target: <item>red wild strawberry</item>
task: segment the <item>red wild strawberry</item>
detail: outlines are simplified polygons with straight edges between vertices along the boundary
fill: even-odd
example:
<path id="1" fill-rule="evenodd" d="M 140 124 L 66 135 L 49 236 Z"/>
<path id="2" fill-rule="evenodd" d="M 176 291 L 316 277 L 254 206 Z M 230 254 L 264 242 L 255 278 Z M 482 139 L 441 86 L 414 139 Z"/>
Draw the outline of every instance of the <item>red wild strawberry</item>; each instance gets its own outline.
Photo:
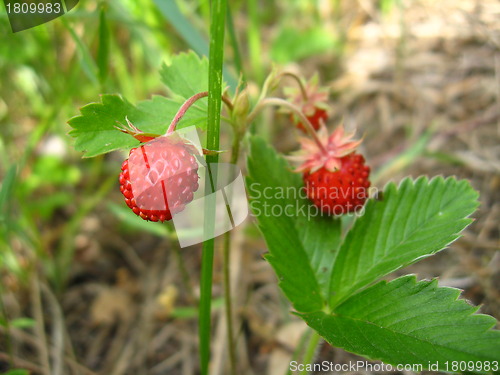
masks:
<path id="1" fill-rule="evenodd" d="M 320 124 L 328 119 L 328 107 L 327 103 L 328 97 L 327 89 L 318 87 L 318 77 L 314 76 L 310 81 L 303 85 L 303 89 L 293 88 L 286 88 L 285 93 L 291 102 L 299 108 L 310 122 L 314 129 L 317 130 L 320 128 Z M 297 115 L 293 113 L 289 115 L 291 120 L 301 131 L 306 132 L 305 125 L 302 123 Z"/>
<path id="2" fill-rule="evenodd" d="M 359 210 L 364 204 L 368 196 L 370 168 L 365 165 L 365 160 L 363 156 L 355 152 L 355 148 L 359 145 L 361 141 L 352 141 L 353 134 L 344 135 L 344 130 L 341 125 L 328 137 L 326 129 L 323 125 L 319 131 L 315 140 L 303 138 L 301 142 L 302 150 L 293 159 L 302 161 L 304 163 L 295 171 L 302 172 L 307 196 L 323 213 L 331 215 L 341 215 Z"/>
<path id="3" fill-rule="evenodd" d="M 186 204 L 192 201 L 194 192 L 198 191 L 198 166 L 195 156 L 196 148 L 178 136 L 173 134 L 166 136 L 158 137 L 131 150 L 128 159 L 123 162 L 120 177 L 120 189 L 125 198 L 125 202 L 133 211 L 137 215 L 145 220 L 165 222 L 172 219 L 173 215 L 183 210 Z"/>

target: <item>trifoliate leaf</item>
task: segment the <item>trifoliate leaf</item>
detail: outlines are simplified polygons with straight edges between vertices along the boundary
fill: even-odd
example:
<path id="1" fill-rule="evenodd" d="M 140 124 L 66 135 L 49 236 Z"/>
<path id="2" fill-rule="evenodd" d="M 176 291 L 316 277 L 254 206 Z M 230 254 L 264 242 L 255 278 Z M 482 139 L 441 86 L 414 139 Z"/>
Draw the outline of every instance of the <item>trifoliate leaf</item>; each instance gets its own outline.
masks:
<path id="1" fill-rule="evenodd" d="M 478 206 L 477 198 L 479 194 L 464 180 L 458 181 L 453 178 L 444 179 L 440 177 L 429 180 L 423 177 L 414 181 L 408 178 L 401 182 L 399 189 L 391 182 L 384 191 L 383 201 L 371 200 L 367 203 L 364 215 L 358 218 L 346 237 L 339 252 L 331 274 L 330 295 L 330 304 L 331 308 L 357 291 L 365 287 L 391 272 L 438 252 L 459 237 L 460 233 L 472 220 L 467 218 Z"/>
<path id="2" fill-rule="evenodd" d="M 405 364 L 421 364 L 423 369 L 438 364 L 433 370 L 452 372 L 464 371 L 451 368 L 454 361 L 469 366 L 465 371 L 486 373 L 499 371 L 500 351 L 500 331 L 492 329 L 496 322 L 493 317 L 475 313 L 477 308 L 469 305 L 463 300 L 457 300 L 461 291 L 446 287 L 438 287 L 437 280 L 416 282 L 415 276 L 409 275 L 397 279 L 389 283 L 383 281 L 349 298 L 339 305 L 332 314 L 317 312 L 300 315 L 304 320 L 330 343 L 351 352 L 392 365 Z M 489 369 L 484 368 L 488 363 Z"/>

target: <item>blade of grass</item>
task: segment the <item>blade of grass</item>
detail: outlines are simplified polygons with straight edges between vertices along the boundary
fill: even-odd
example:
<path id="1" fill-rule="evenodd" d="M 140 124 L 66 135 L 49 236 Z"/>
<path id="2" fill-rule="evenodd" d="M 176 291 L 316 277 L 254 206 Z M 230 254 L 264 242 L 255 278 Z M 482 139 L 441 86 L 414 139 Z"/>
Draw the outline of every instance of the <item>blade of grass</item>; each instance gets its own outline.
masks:
<path id="1" fill-rule="evenodd" d="M 107 23 L 106 8 L 105 4 L 103 4 L 100 11 L 99 28 L 99 45 L 97 55 L 97 63 L 99 76 L 99 80 L 102 88 L 104 88 L 104 84 L 107 78 L 108 74 L 109 45 L 109 31 Z"/>
<path id="2" fill-rule="evenodd" d="M 200 55 L 208 55 L 208 45 L 206 40 L 200 32 L 198 32 L 184 16 L 178 6 L 176 0 L 167 1 L 159 0 L 154 0 L 154 2 L 164 17 L 176 30 L 180 35 L 195 52 Z"/>
<path id="3" fill-rule="evenodd" d="M 181 12 L 175 0 L 168 1 L 158 0 L 154 0 L 154 2 L 164 17 L 176 30 L 189 46 L 192 49 L 200 56 L 208 56 L 209 50 L 208 44 L 205 38 L 201 33 L 197 31 Z M 232 91 L 236 88 L 238 83 L 234 76 L 226 72 L 224 78 Z"/>
<path id="4" fill-rule="evenodd" d="M 87 46 L 84 41 L 80 38 L 73 28 L 68 22 L 65 17 L 59 17 L 63 25 L 69 32 L 76 45 L 78 51 L 80 55 L 80 64 L 84 72 L 94 85 L 99 83 L 97 75 L 97 67 L 95 62 Z"/>
<path id="5" fill-rule="evenodd" d="M 257 0 L 251 0 L 247 2 L 248 6 L 249 19 L 248 36 L 248 40 L 250 59 L 252 70 L 254 73 L 255 79 L 258 84 L 262 84 L 263 80 L 262 53 L 260 38 L 260 27 L 259 20 L 258 7 Z"/>
<path id="6" fill-rule="evenodd" d="M 220 118 L 222 87 L 224 42 L 225 20 L 227 5 L 227 0 L 213 0 L 211 11 L 209 64 L 209 85 L 207 139 L 207 148 L 211 150 L 219 150 L 220 125 Z M 202 375 L 207 375 L 210 356 L 211 308 L 212 281 L 214 249 L 214 242 L 213 235 L 214 231 L 215 197 L 212 193 L 216 185 L 215 174 L 212 178 L 207 179 L 205 189 L 206 193 L 204 238 L 211 238 L 203 243 L 202 264 L 200 287 L 199 328 L 200 352 L 200 366 Z M 210 164 L 218 163 L 218 154 L 206 156 L 207 168 L 210 175 Z"/>
<path id="7" fill-rule="evenodd" d="M 229 39 L 233 52 L 233 59 L 234 63 L 237 73 L 240 77 L 243 82 L 246 82 L 246 78 L 244 73 L 241 56 L 238 40 L 235 30 L 231 9 L 228 4 L 227 11 L 227 26 Z"/>

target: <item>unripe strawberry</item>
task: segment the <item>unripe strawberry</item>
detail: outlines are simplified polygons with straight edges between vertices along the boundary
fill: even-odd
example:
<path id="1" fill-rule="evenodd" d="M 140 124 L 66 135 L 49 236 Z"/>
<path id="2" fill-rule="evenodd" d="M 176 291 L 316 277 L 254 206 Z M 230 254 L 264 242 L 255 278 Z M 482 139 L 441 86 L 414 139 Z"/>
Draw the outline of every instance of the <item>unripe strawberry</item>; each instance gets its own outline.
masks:
<path id="1" fill-rule="evenodd" d="M 194 155 L 198 152 L 196 148 L 183 139 L 176 135 L 169 135 L 156 138 L 131 150 L 128 159 L 123 162 L 120 177 L 120 189 L 125 198 L 125 202 L 133 211 L 137 215 L 146 220 L 161 222 L 171 220 L 173 215 L 183 210 L 188 203 L 192 201 L 194 192 L 198 190 L 198 165 Z"/>
<path id="2" fill-rule="evenodd" d="M 301 138 L 301 149 L 292 159 L 303 162 L 296 171 L 302 172 L 307 196 L 323 213 L 330 215 L 341 215 L 359 210 L 364 204 L 368 196 L 370 168 L 365 165 L 365 158 L 354 151 L 361 141 L 352 141 L 353 134 L 345 135 L 343 127 L 339 126 L 329 137 L 323 125 L 316 134 L 316 139 Z"/>

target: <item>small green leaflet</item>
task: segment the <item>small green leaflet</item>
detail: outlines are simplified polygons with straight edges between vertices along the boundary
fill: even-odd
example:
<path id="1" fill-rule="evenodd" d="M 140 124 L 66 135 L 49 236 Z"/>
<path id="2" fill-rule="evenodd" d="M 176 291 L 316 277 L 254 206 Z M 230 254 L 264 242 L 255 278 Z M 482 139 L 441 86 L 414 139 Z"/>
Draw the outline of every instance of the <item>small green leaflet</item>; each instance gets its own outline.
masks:
<path id="1" fill-rule="evenodd" d="M 249 175 L 246 182 L 251 201 L 250 205 L 268 245 L 270 253 L 265 257 L 273 267 L 279 278 L 281 287 L 296 309 L 300 311 L 311 311 L 322 309 L 325 305 L 328 283 L 336 249 L 340 240 L 340 221 L 327 217 L 319 217 L 313 214 L 307 215 L 311 206 L 304 196 L 302 189 L 302 180 L 300 174 L 294 173 L 286 161 L 281 157 L 260 137 L 254 136 L 250 139 L 250 154 L 248 158 Z"/>
<path id="2" fill-rule="evenodd" d="M 357 219 L 342 245 L 331 274 L 330 295 L 330 307 L 333 308 L 339 302 L 391 272 L 438 252 L 459 237 L 460 233 L 472 220 L 467 218 L 478 206 L 478 194 L 467 181 L 438 177 L 429 181 L 425 176 L 414 181 L 408 178 L 402 181 L 398 189 L 392 182 L 385 188 L 382 201 L 370 200 L 366 205 L 364 215 Z"/>
<path id="3" fill-rule="evenodd" d="M 183 53 L 173 57 L 170 65 L 164 65 L 161 72 L 162 80 L 166 85 L 171 97 L 154 96 L 149 100 L 142 101 L 134 105 L 119 95 L 109 94 L 102 95 L 100 102 L 87 104 L 80 109 L 81 115 L 74 117 L 67 122 L 73 129 L 69 132 L 75 139 L 75 149 L 84 152 L 84 157 L 92 157 L 119 149 L 127 149 L 138 146 L 139 142 L 129 135 L 122 133 L 114 127 L 119 124 L 126 124 L 126 117 L 138 128 L 145 133 L 164 134 L 172 120 L 184 101 L 197 93 L 207 90 L 208 64 L 207 59 L 201 59 L 194 53 Z M 206 129 L 206 121 L 207 111 L 206 98 L 202 98 L 190 108 L 178 124 L 177 130 L 188 126 L 196 126 L 201 129 Z"/>
<path id="4" fill-rule="evenodd" d="M 171 96 L 174 98 L 178 97 L 184 100 L 199 92 L 208 91 L 208 59 L 205 57 L 199 58 L 195 52 L 191 51 L 187 53 L 180 53 L 173 58 L 171 64 L 163 64 L 160 73 L 162 81 L 167 87 Z M 206 108 L 208 102 L 204 101 Z"/>
<path id="5" fill-rule="evenodd" d="M 489 315 L 473 314 L 479 309 L 469 305 L 463 300 L 457 300 L 461 291 L 457 289 L 437 286 L 437 280 L 416 282 L 416 276 L 408 275 L 394 280 L 389 283 L 383 281 L 349 298 L 338 306 L 332 315 L 319 312 L 300 314 L 302 318 L 331 344 L 360 355 L 394 365 L 401 364 L 422 364 L 424 369 L 431 363 L 439 362 L 439 369 L 443 371 L 451 371 L 451 367 L 446 368 L 446 362 L 456 361 L 473 362 L 482 366 L 487 362 L 500 361 L 500 331 L 492 329 L 497 321 Z M 484 371 L 477 365 L 472 372 L 485 373 L 492 371 Z"/>

